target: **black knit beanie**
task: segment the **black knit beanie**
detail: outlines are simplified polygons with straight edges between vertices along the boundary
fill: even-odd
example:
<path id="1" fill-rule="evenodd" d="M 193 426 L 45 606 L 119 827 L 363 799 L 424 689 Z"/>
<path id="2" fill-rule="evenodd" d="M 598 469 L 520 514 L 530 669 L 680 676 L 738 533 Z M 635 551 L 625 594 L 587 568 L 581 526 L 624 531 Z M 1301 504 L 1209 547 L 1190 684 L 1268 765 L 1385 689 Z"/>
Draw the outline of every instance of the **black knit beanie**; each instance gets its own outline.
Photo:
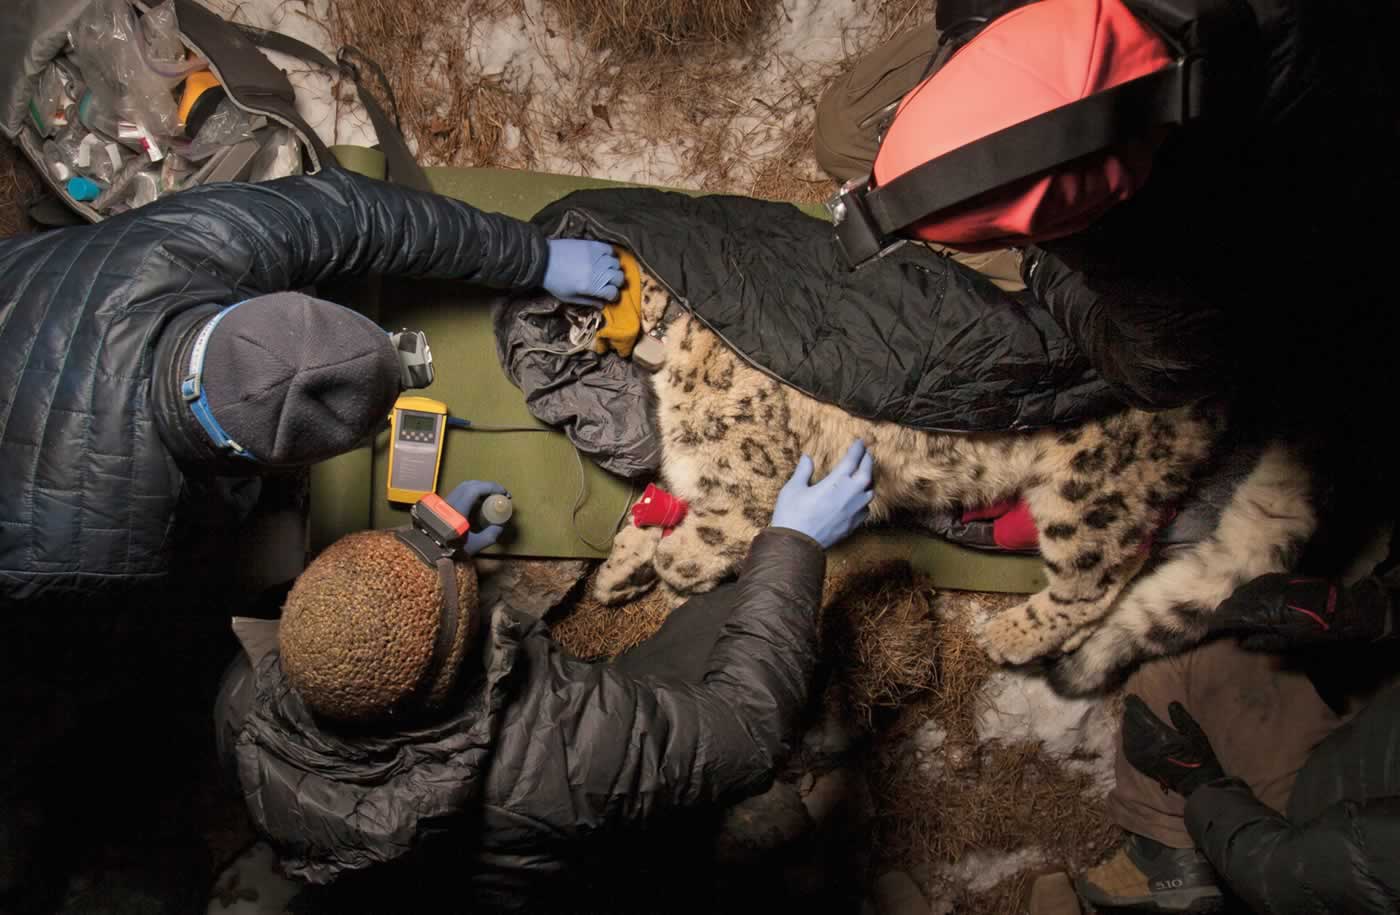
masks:
<path id="1" fill-rule="evenodd" d="M 227 436 L 261 464 L 285 466 L 310 464 L 348 451 L 362 443 L 388 415 L 400 391 L 399 362 L 388 334 L 369 319 L 348 308 L 297 293 L 278 293 L 252 298 L 221 312 L 206 339 L 200 383 L 210 414 Z M 182 365 L 182 384 L 188 377 L 188 368 Z"/>

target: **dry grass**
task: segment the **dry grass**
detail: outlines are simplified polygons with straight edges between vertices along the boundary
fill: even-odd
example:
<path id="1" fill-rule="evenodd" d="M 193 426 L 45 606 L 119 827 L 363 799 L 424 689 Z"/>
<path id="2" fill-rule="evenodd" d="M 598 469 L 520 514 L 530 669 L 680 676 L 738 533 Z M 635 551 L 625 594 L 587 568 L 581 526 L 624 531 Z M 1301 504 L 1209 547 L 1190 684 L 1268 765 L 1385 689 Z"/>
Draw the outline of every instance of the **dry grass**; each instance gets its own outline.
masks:
<path id="1" fill-rule="evenodd" d="M 821 64 L 803 63 L 778 51 L 774 29 L 783 4 L 773 0 L 370 0 L 335 0 L 324 25 L 334 45 L 350 44 L 381 65 L 397 100 L 401 126 L 425 164 L 533 168 L 584 175 L 609 175 L 618 161 L 644 163 L 630 170 L 638 179 L 799 202 L 817 202 L 830 195 L 834 183 L 816 169 L 810 148 L 815 105 L 825 87 L 850 61 L 882 39 L 931 15 L 930 5 L 919 0 L 871 0 L 873 24 L 839 35 L 846 58 Z M 481 37 L 488 22 L 506 16 L 521 16 L 536 63 L 528 74 L 518 62 L 483 66 Z M 354 93 L 344 84 L 336 96 L 350 104 Z M 573 32 L 582 38 L 576 45 L 555 40 Z"/>
<path id="2" fill-rule="evenodd" d="M 750 196 L 795 203 L 820 203 L 832 195 L 835 182 L 828 176 L 816 169 L 811 154 L 814 133 L 812 118 L 807 118 L 793 128 L 786 142 L 780 151 L 759 161 L 755 168 L 755 177 L 746 191 Z"/>
<path id="3" fill-rule="evenodd" d="M 912 698 L 934 688 L 938 678 L 934 657 L 935 622 L 932 609 L 936 593 L 929 583 L 916 579 L 907 563 L 887 563 L 827 582 L 823 613 L 824 641 L 833 665 L 833 673 L 853 719 L 867 729 L 875 727 L 877 713 L 898 709 Z"/>
<path id="4" fill-rule="evenodd" d="M 953 864 L 971 851 L 1012 851 L 1038 845 L 1062 865 L 1075 870 L 1095 864 L 1111 845 L 1115 834 L 1102 803 L 1091 799 L 1092 777 L 1069 769 L 1043 752 L 1039 742 L 1002 743 L 994 741 L 968 748 L 945 743 L 945 767 L 931 776 L 909 760 L 899 760 L 873 774 L 872 787 L 879 811 L 879 841 L 886 859 L 912 866 L 923 862 Z"/>
<path id="5" fill-rule="evenodd" d="M 976 894 L 963 892 L 959 894 L 954 905 L 954 911 L 961 915 L 1024 915 L 1026 910 L 1025 905 L 1034 876 L 1030 871 L 1015 875 L 1001 882 L 986 892 Z"/>
<path id="6" fill-rule="evenodd" d="M 472 65 L 452 25 L 460 20 L 468 26 L 477 19 L 501 15 L 517 6 L 512 0 L 336 0 L 328 5 L 329 21 L 322 23 L 336 46 L 350 45 L 381 68 L 397 105 L 385 109 L 397 115 L 404 134 L 416 143 L 419 160 L 431 164 L 524 166 L 530 164 L 532 126 L 527 115 L 531 103 L 530 92 L 512 88 L 501 73 L 489 74 Z M 337 98 L 344 104 L 353 104 L 353 88 L 346 84 L 337 87 Z M 363 68 L 363 82 L 374 90 L 380 89 L 371 68 Z M 512 133 L 519 137 L 518 143 L 506 142 Z M 388 96 L 382 91 L 375 92 L 383 102 Z"/>
<path id="7" fill-rule="evenodd" d="M 612 659 L 622 652 L 646 640 L 658 630 L 670 611 L 670 601 L 658 590 L 654 590 L 636 601 L 620 606 L 606 606 L 592 596 L 592 580 L 590 576 L 578 601 L 561 619 L 551 621 L 551 633 L 556 642 L 578 657 L 591 660 Z"/>
<path id="8" fill-rule="evenodd" d="M 984 709 L 983 685 L 996 668 L 976 644 L 972 620 L 1016 603 L 1020 596 L 943 592 L 927 607 L 934 622 L 925 644 L 934 663 L 928 689 L 907 696 L 902 706 L 877 730 L 865 764 L 874 807 L 873 852 L 879 872 L 894 867 L 935 872 L 939 866 L 954 864 L 970 852 L 1010 852 L 1031 846 L 1044 849 L 1054 867 L 1076 870 L 1096 863 L 1119 837 L 1101 800 L 1092 796 L 1093 777 L 1068 768 L 1044 752 L 1039 742 L 979 743 L 975 721 Z M 1021 873 L 982 894 L 959 891 L 955 910 L 970 915 L 998 915 L 1019 911 L 1030 875 Z M 930 721 L 944 731 L 943 744 L 921 759 L 912 752 L 909 737 Z"/>
<path id="9" fill-rule="evenodd" d="M 989 608 L 998 609 L 1018 599 L 1015 595 L 939 592 L 930 604 L 931 621 L 928 634 L 920 636 L 927 653 L 919 663 L 928 668 L 927 684 L 916 691 L 908 691 L 899 707 L 888 709 L 892 713 L 871 721 L 876 727 L 876 754 L 902 747 L 907 738 L 929 721 L 935 721 L 947 734 L 947 747 L 971 748 L 976 742 L 976 719 L 983 708 L 982 687 L 996 667 L 977 644 L 974 637 L 971 620 Z M 859 682 L 859 675 L 853 672 L 847 676 Z M 898 651 L 897 645 L 891 645 L 889 650 Z"/>
<path id="10" fill-rule="evenodd" d="M 558 12 L 562 21 L 591 47 L 629 61 L 656 55 L 744 42 L 763 32 L 781 5 L 781 0 L 546 0 Z"/>
<path id="11" fill-rule="evenodd" d="M 17 148 L 8 139 L 0 138 L 0 238 L 6 238 L 28 232 L 32 229 L 27 211 L 29 206 L 37 200 L 42 191 L 43 186 L 33 169 Z"/>

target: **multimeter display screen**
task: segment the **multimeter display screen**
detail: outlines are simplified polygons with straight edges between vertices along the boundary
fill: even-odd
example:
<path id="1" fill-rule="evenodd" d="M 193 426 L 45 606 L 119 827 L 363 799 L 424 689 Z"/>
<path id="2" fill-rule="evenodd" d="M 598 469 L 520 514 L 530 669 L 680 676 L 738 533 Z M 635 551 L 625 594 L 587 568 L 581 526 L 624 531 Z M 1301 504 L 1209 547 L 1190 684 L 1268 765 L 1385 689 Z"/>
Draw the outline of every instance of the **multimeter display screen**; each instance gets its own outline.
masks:
<path id="1" fill-rule="evenodd" d="M 412 434 L 425 434 L 431 436 L 436 432 L 436 417 L 427 414 L 404 412 L 401 418 L 400 427 L 403 433 Z"/>

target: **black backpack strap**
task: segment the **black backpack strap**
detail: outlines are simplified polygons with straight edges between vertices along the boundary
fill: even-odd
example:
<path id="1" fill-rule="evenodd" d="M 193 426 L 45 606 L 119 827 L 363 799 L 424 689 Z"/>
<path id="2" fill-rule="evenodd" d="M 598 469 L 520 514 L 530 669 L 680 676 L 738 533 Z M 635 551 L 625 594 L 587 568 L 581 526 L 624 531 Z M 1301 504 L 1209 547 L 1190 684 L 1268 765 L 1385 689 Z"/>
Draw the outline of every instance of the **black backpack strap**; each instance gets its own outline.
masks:
<path id="1" fill-rule="evenodd" d="M 386 159 L 388 180 L 406 187 L 427 192 L 432 190 L 425 173 L 407 146 L 398 120 L 396 102 L 387 78 L 377 64 L 352 47 L 341 48 L 336 61 L 319 50 L 299 40 L 277 32 L 242 24 L 235 24 L 252 42 L 263 48 L 302 59 L 339 73 L 354 84 L 360 101 L 365 108 L 377 134 L 379 145 Z M 366 89 L 361 78 L 361 66 L 373 72 L 387 101 L 394 110 L 394 118 L 390 118 L 373 93 Z"/>
<path id="2" fill-rule="evenodd" d="M 1034 0 L 938 0 L 934 10 L 935 26 L 942 33 L 967 22 L 976 21 L 988 22 L 1012 10 L 1028 4 Z"/>
<path id="3" fill-rule="evenodd" d="M 928 161 L 880 187 L 857 187 L 844 191 L 833 207 L 837 238 L 853 266 L 877 256 L 889 238 L 927 217 L 1022 179 L 1040 174 L 1130 138 L 1141 138 L 1154 127 L 1185 123 L 1200 111 L 1200 89 L 1195 57 L 1186 57 L 1159 71 L 1130 81 L 1011 126 Z"/>
<path id="4" fill-rule="evenodd" d="M 1154 127 L 1180 125 L 1204 115 L 1209 83 L 1209 107 L 1222 115 L 1238 102 L 1231 97 L 1244 81 L 1235 66 L 1257 27 L 1246 0 L 1123 0 L 1132 12 L 1154 29 L 1179 57 L 1172 66 L 1034 117 L 933 159 L 879 188 L 871 188 L 868 181 L 850 183 L 827 204 L 836 225 L 836 237 L 853 267 L 878 255 L 898 233 L 926 217 L 1022 179 L 1045 172 L 1128 139 L 1140 138 Z M 936 15 L 939 27 L 960 30 L 951 40 L 961 47 L 992 19 L 1035 0 L 941 0 Z"/>
<path id="5" fill-rule="evenodd" d="M 294 129 L 308 146 L 308 154 L 316 170 L 335 161 L 326 146 L 295 109 L 296 94 L 285 73 L 271 62 L 243 31 L 196 0 L 176 0 L 180 31 L 206 58 L 230 97 L 240 104 Z"/>

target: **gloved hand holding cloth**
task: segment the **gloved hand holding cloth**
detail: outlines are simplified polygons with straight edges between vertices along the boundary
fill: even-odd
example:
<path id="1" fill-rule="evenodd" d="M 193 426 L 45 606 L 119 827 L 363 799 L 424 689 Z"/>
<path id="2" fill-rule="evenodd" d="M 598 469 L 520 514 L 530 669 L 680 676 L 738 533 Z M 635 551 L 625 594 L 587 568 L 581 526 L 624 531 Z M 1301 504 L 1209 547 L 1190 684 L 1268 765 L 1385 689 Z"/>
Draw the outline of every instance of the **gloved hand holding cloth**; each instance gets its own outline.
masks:
<path id="1" fill-rule="evenodd" d="M 549 257 L 542 283 L 545 290 L 562 301 L 574 304 L 599 306 L 616 301 L 625 279 L 621 265 L 611 245 L 596 241 L 576 239 L 549 239 L 548 243 Z"/>

